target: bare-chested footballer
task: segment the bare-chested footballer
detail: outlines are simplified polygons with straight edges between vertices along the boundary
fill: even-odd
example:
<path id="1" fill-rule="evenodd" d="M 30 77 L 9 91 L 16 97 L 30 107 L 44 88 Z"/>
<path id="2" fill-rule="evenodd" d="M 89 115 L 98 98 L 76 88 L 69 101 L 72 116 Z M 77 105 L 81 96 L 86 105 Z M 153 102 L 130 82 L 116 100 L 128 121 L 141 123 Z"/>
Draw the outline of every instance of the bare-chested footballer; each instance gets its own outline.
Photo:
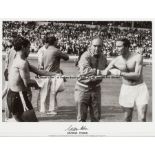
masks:
<path id="1" fill-rule="evenodd" d="M 14 60 L 10 70 L 8 84 L 9 82 L 9 89 L 7 97 L 7 101 L 9 109 L 9 110 L 13 115 L 16 120 L 17 121 L 21 122 L 25 121 L 22 118 L 22 114 L 24 111 L 21 96 L 21 92 L 22 94 L 26 104 L 27 109 L 33 109 L 32 105 L 27 96 L 27 92 L 31 86 L 37 86 L 37 84 L 35 81 L 35 80 L 30 79 L 30 72 L 32 72 L 39 75 L 45 76 L 49 76 L 56 75 L 54 74 L 56 73 L 39 70 L 35 67 L 29 64 L 27 60 L 27 58 L 29 54 L 30 44 L 29 40 L 26 39 L 22 37 L 19 37 L 14 40 L 14 48 L 16 52 L 16 56 Z"/>
<path id="2" fill-rule="evenodd" d="M 130 45 L 130 41 L 129 40 L 124 38 L 125 39 L 119 39 L 116 43 L 116 47 L 120 55 L 114 59 L 102 73 L 104 75 L 108 75 L 106 74 L 113 73 L 114 75 L 118 75 L 122 76 L 122 85 L 120 93 L 119 102 L 119 103 L 123 108 L 125 111 L 125 121 L 130 121 L 132 120 L 132 116 L 134 105 L 135 104 L 136 104 L 138 113 L 138 120 L 141 121 L 146 121 L 146 117 L 147 105 L 149 101 L 149 95 L 147 87 L 143 80 L 143 59 L 142 55 L 135 52 L 130 51 L 129 49 Z"/>

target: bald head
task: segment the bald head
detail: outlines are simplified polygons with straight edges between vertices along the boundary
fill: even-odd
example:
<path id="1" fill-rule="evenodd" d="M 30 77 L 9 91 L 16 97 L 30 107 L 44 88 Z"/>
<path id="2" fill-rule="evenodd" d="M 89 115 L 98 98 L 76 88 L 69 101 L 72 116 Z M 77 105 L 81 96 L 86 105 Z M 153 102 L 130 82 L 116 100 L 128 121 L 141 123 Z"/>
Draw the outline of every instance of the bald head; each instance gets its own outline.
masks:
<path id="1" fill-rule="evenodd" d="M 91 45 L 91 53 L 95 56 L 99 55 L 102 51 L 103 43 L 102 39 L 100 37 L 96 37 L 92 40 Z"/>
<path id="2" fill-rule="evenodd" d="M 95 45 L 96 43 L 101 45 L 102 47 L 103 43 L 103 42 L 101 38 L 99 37 L 94 37 L 92 40 L 91 44 L 93 44 L 95 41 Z"/>

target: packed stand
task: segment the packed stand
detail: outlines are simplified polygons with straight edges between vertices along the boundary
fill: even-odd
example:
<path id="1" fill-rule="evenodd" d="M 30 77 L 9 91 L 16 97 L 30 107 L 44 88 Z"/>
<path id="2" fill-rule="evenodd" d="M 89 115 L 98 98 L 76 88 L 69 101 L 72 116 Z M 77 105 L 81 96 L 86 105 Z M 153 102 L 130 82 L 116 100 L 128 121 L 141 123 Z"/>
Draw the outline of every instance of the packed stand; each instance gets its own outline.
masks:
<path id="1" fill-rule="evenodd" d="M 3 22 L 3 40 L 2 44 L 3 50 L 4 51 L 8 50 L 6 49 L 11 46 L 11 41 L 15 36 L 20 35 L 25 37 L 29 39 L 31 43 L 31 52 L 36 54 L 39 49 L 39 48 L 43 46 L 43 41 L 45 36 L 53 35 L 57 37 L 59 42 L 58 41 L 58 46 L 62 52 L 64 52 L 71 55 L 80 55 L 85 51 L 86 51 L 89 45 L 92 38 L 93 37 L 97 35 L 101 36 L 103 39 L 104 45 L 103 52 L 108 56 L 106 57 L 115 56 L 119 55 L 115 48 L 115 41 L 119 38 L 123 38 L 125 37 L 129 39 L 131 43 L 131 50 L 135 50 L 136 48 L 141 47 L 143 48 L 143 55 L 147 58 L 153 57 L 152 56 L 152 31 L 153 30 L 149 29 L 122 27 L 126 24 L 117 25 L 117 26 L 110 23 L 101 25 L 97 25 L 83 24 L 74 22 L 70 23 L 60 22 L 45 22 L 45 24 L 38 24 L 38 22 L 22 22 L 16 21 L 12 22 L 6 21 L 8 22 Z"/>

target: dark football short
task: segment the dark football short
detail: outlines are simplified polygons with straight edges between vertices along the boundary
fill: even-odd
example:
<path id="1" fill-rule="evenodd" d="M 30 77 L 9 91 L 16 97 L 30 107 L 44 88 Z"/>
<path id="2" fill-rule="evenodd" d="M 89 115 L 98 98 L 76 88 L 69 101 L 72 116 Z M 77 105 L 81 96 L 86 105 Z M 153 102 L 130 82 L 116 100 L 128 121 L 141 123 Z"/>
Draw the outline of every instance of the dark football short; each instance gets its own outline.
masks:
<path id="1" fill-rule="evenodd" d="M 14 92 L 11 90 L 9 90 L 8 93 L 7 98 L 7 102 L 9 110 L 13 115 L 22 114 L 24 111 L 22 102 L 20 97 L 19 92 Z M 26 92 L 22 92 L 26 105 L 29 110 L 33 109 L 32 105 L 28 98 L 27 92 L 25 91 Z"/>

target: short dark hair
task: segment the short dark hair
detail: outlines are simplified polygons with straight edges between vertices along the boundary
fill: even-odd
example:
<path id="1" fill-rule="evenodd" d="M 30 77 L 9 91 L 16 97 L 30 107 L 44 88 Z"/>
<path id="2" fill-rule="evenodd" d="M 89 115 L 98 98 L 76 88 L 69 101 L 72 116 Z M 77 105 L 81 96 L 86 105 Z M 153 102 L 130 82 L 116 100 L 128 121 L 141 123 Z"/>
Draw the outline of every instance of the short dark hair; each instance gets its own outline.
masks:
<path id="1" fill-rule="evenodd" d="M 58 39 L 54 36 L 50 36 L 52 37 L 46 37 L 44 41 L 44 42 L 49 44 L 50 45 L 54 45 L 54 44 L 57 40 Z"/>
<path id="2" fill-rule="evenodd" d="M 18 51 L 22 49 L 24 46 L 24 48 L 28 46 L 29 44 L 30 46 L 30 41 L 27 39 L 23 37 L 20 36 L 16 37 L 13 41 L 13 45 L 15 50 Z"/>
<path id="3" fill-rule="evenodd" d="M 48 42 L 48 38 L 49 38 L 46 34 L 46 37 L 45 35 L 42 41 L 43 41 L 43 45 L 44 44 Z"/>
<path id="4" fill-rule="evenodd" d="M 130 46 L 130 41 L 126 38 L 122 38 L 117 40 L 118 41 L 122 41 L 124 46 L 125 47 L 129 48 Z"/>

